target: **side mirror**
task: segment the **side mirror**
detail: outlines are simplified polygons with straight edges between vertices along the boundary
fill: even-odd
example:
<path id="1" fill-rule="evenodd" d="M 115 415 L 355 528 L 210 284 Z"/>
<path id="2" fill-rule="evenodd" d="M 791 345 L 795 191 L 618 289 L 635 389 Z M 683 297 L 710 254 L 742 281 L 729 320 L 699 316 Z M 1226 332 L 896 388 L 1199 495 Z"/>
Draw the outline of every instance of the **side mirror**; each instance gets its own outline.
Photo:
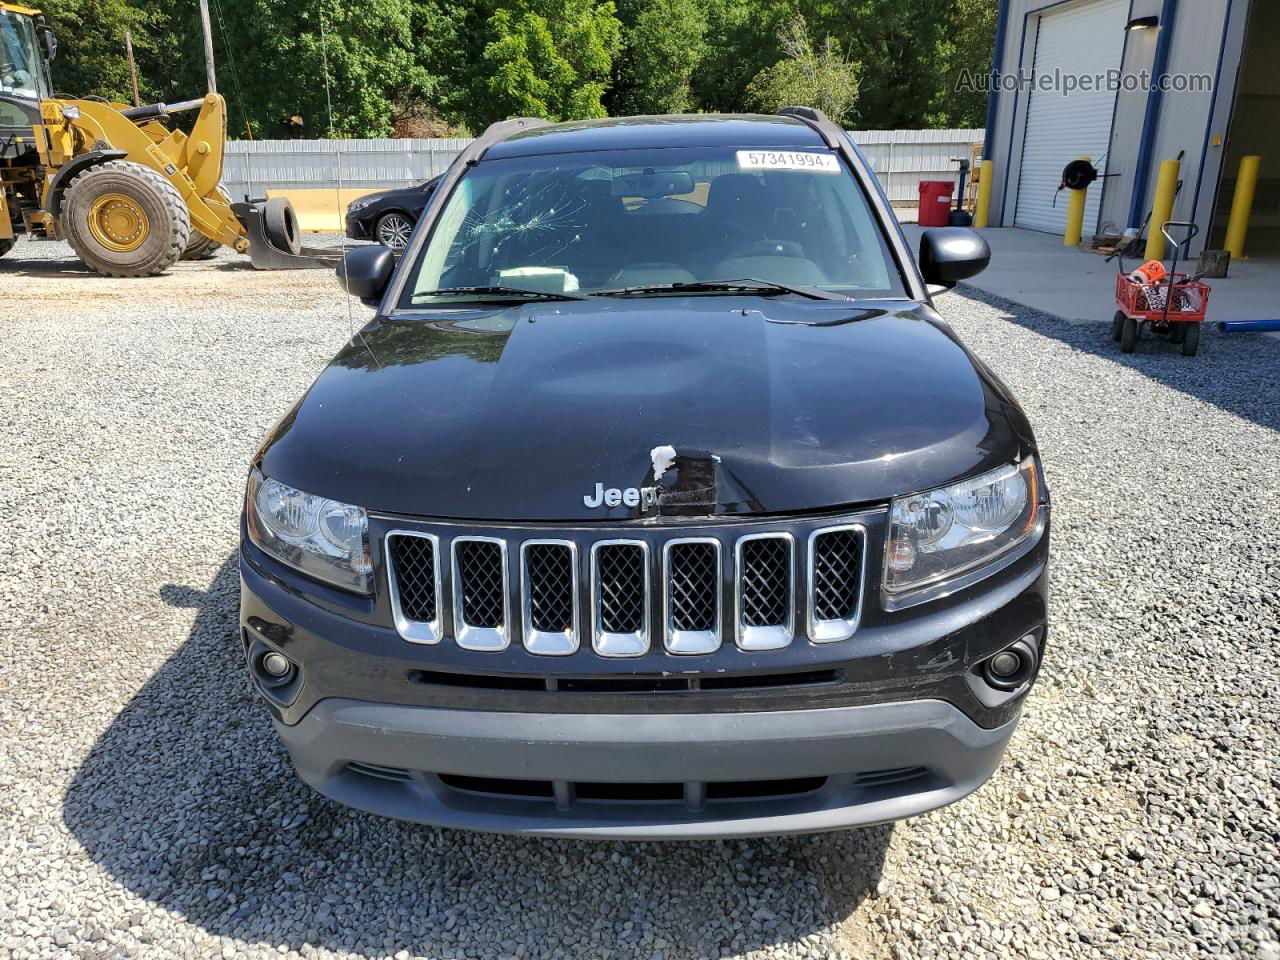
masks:
<path id="1" fill-rule="evenodd" d="M 951 288 L 958 282 L 976 275 L 988 266 L 991 254 L 990 247 L 982 236 L 972 229 L 961 227 L 939 227 L 925 230 L 921 238 L 919 252 L 919 265 L 923 278 L 927 284 Z"/>
<path id="2" fill-rule="evenodd" d="M 39 28 L 43 38 L 44 43 L 46 50 L 46 59 L 51 63 L 56 57 L 58 46 L 56 37 L 52 28 L 43 25 Z"/>
<path id="3" fill-rule="evenodd" d="M 336 270 L 339 281 L 349 293 L 357 297 L 366 305 L 375 306 L 379 303 L 394 271 L 395 261 L 393 253 L 381 244 L 358 247 L 348 251 L 338 265 Z"/>

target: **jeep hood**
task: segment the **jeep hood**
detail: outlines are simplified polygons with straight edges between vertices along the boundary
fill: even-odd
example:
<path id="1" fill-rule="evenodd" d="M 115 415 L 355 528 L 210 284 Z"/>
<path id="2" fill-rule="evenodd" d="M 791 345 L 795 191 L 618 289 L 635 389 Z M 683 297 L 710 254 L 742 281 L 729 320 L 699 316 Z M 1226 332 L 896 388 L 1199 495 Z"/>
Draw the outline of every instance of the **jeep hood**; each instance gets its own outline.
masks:
<path id="1" fill-rule="evenodd" d="M 589 522 L 660 516 L 782 513 L 871 504 L 952 481 L 1011 461 L 1030 449 L 1030 431 L 1020 411 L 997 379 L 970 355 L 928 305 L 704 296 L 536 303 L 480 310 L 436 310 L 375 320 L 342 350 L 264 444 L 258 459 L 265 474 L 301 489 L 382 512 L 440 518 Z M 642 503 L 592 506 L 600 489 L 647 491 Z"/>

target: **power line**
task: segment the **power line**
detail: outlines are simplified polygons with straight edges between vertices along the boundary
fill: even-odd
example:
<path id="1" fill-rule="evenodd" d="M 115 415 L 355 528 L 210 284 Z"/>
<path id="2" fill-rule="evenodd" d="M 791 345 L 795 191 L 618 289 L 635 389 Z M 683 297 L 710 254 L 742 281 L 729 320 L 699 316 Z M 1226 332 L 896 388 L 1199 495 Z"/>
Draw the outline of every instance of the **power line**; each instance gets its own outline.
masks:
<path id="1" fill-rule="evenodd" d="M 246 131 L 249 140 L 253 140 L 253 135 L 238 75 L 233 50 L 223 16 L 220 0 L 213 0 L 215 10 L 218 20 L 229 62 L 235 96 L 241 110 Z"/>

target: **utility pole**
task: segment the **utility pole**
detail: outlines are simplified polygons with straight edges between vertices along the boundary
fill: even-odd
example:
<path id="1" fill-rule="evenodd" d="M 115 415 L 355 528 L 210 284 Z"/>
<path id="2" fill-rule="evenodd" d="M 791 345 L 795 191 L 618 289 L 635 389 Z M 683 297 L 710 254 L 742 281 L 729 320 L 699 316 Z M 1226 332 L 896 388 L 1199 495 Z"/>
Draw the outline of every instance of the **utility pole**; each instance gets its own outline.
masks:
<path id="1" fill-rule="evenodd" d="M 130 74 L 132 90 L 133 103 L 135 107 L 141 106 L 139 91 L 137 71 L 131 39 L 131 32 L 125 29 L 125 40 L 126 52 Z"/>
<path id="2" fill-rule="evenodd" d="M 199 0 L 199 6 L 203 33 L 208 92 L 216 92 L 216 81 L 214 65 L 212 36 L 208 0 Z"/>

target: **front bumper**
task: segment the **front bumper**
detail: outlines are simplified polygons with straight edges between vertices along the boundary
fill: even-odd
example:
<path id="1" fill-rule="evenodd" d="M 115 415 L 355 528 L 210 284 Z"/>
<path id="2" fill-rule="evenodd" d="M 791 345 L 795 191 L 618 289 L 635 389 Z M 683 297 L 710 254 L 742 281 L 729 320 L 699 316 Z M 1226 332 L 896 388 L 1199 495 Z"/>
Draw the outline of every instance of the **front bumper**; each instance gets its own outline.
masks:
<path id="1" fill-rule="evenodd" d="M 526 714 L 473 712 L 326 699 L 296 725 L 275 724 L 303 780 L 330 798 L 365 811 L 433 825 L 509 833 L 638 839 L 727 837 L 812 832 L 869 825 L 921 814 L 960 799 L 981 786 L 994 772 L 1018 719 L 984 730 L 945 701 L 927 700 L 782 712 L 696 715 Z M 599 785 L 627 775 L 642 776 L 648 790 L 600 791 Z M 748 799 L 740 784 L 753 783 L 767 770 L 774 792 Z"/>
<path id="2" fill-rule="evenodd" d="M 1046 640 L 1048 529 L 1044 535 L 999 572 L 928 603 L 900 611 L 885 611 L 872 582 L 857 633 L 841 643 L 813 644 L 801 637 L 782 650 L 749 652 L 727 645 L 715 654 L 684 658 L 656 650 L 635 660 L 603 659 L 587 648 L 566 657 L 536 657 L 516 644 L 499 653 L 468 652 L 448 639 L 433 645 L 406 642 L 391 624 L 385 571 L 375 570 L 375 596 L 363 599 L 309 581 L 242 541 L 242 634 L 252 674 L 301 777 L 321 793 L 350 806 L 407 820 L 468 829 L 593 837 L 715 837 L 821 831 L 889 821 L 930 811 L 967 795 L 993 775 L 1036 674 L 1034 670 L 1016 690 L 997 690 L 982 680 L 983 667 L 995 653 L 1027 638 L 1042 663 Z M 253 663 L 272 649 L 299 665 L 294 680 L 272 688 Z M 870 543 L 876 552 L 883 532 L 873 529 Z M 871 570 L 883 562 L 873 551 Z"/>
<path id="3" fill-rule="evenodd" d="M 345 218 L 345 233 L 348 238 L 366 241 L 373 240 L 371 223 L 365 221 L 360 214 L 348 214 Z"/>

